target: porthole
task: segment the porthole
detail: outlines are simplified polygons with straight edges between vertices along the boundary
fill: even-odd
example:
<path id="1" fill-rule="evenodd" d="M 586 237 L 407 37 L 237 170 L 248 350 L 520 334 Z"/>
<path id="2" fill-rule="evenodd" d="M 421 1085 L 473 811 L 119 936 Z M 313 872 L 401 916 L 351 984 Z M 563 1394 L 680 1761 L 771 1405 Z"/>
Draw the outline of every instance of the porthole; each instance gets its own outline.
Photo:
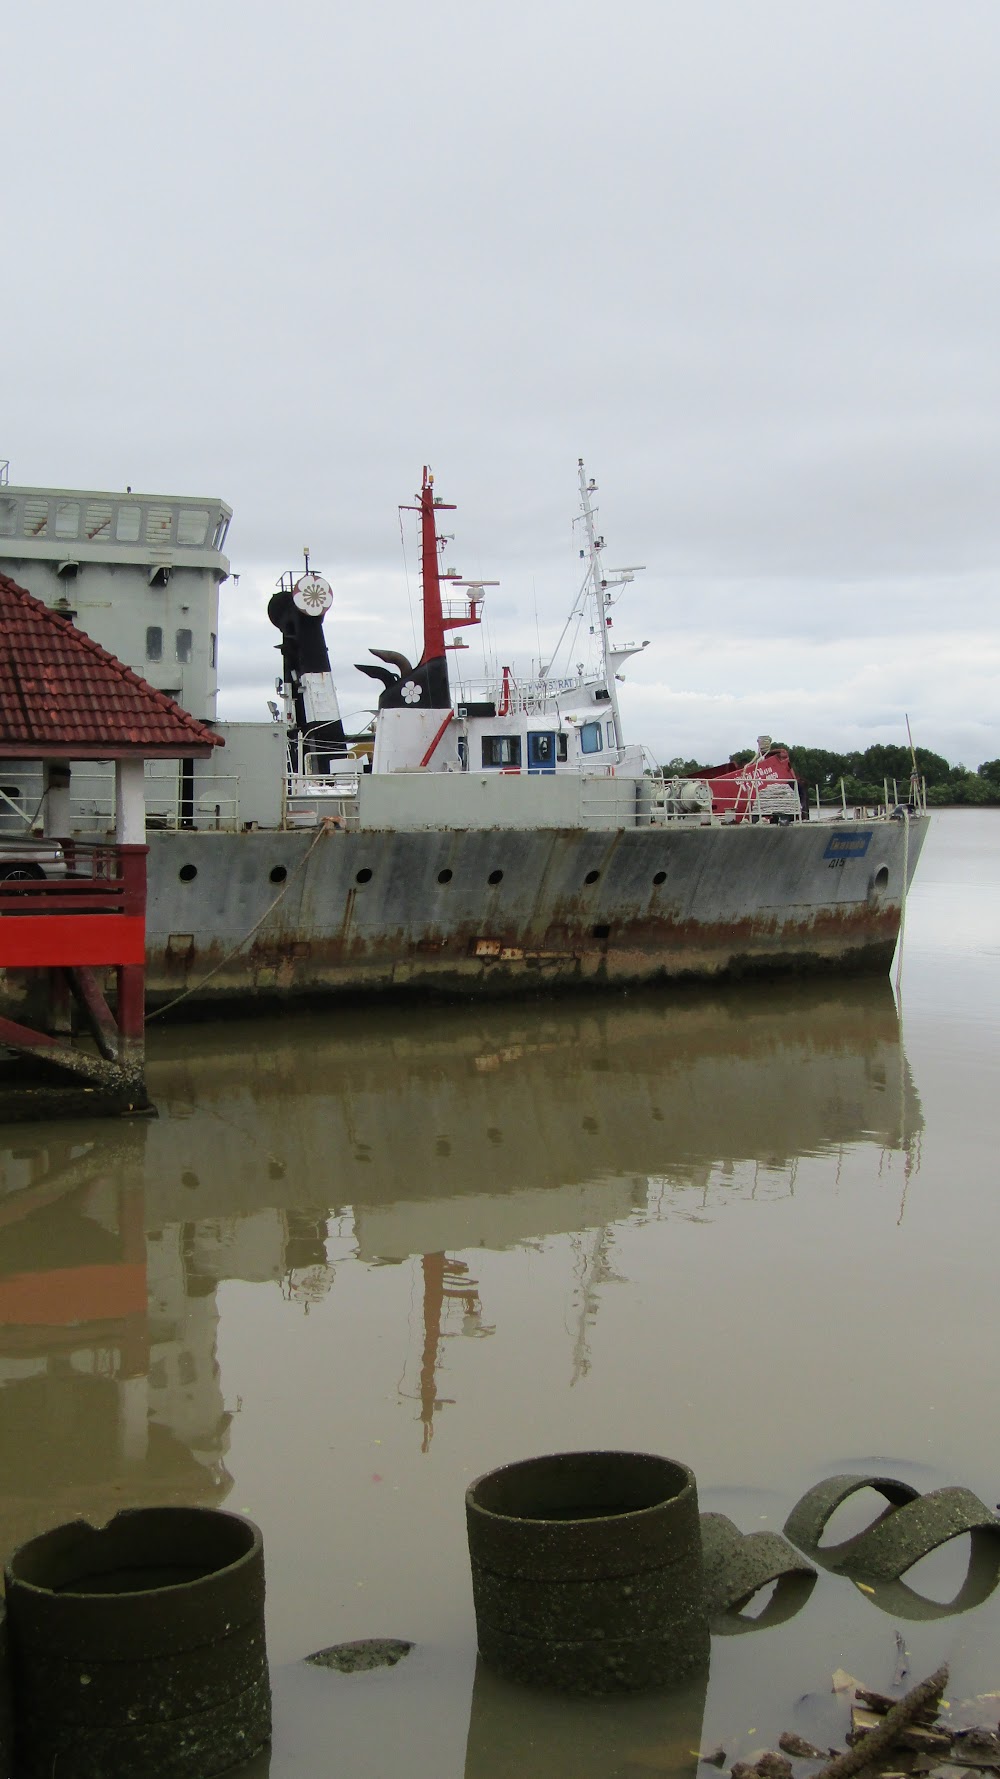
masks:
<path id="1" fill-rule="evenodd" d="M 452 880 L 453 874 L 451 868 L 445 868 L 438 873 L 437 879 L 438 883 L 443 885 L 448 883 Z"/>
<path id="2" fill-rule="evenodd" d="M 502 881 L 504 873 L 502 869 L 497 868 L 490 872 L 487 880 L 490 885 L 497 885 Z"/>
<path id="3" fill-rule="evenodd" d="M 282 884 L 286 879 L 288 874 L 286 866 L 278 865 L 271 869 L 269 876 L 271 884 Z"/>
<path id="4" fill-rule="evenodd" d="M 610 926 L 606 924 L 598 924 L 592 929 L 594 938 L 599 940 L 608 939 L 610 932 Z"/>
<path id="5" fill-rule="evenodd" d="M 178 875 L 181 882 L 191 882 L 196 878 L 198 873 L 195 865 L 189 863 L 182 866 L 179 870 Z"/>
<path id="6" fill-rule="evenodd" d="M 883 865 L 879 867 L 874 876 L 874 888 L 877 890 L 883 890 L 888 887 L 889 877 L 889 872 L 887 867 Z"/>
<path id="7" fill-rule="evenodd" d="M 584 883 L 588 885 L 592 884 L 598 880 L 600 873 L 596 870 L 590 870 L 585 876 Z"/>
<path id="8" fill-rule="evenodd" d="M 654 874 L 652 881 L 655 886 L 660 886 L 665 882 L 667 874 L 665 871 L 661 870 Z"/>
<path id="9" fill-rule="evenodd" d="M 371 880 L 373 873 L 371 868 L 365 867 L 357 871 L 355 880 L 357 884 L 365 884 Z"/>

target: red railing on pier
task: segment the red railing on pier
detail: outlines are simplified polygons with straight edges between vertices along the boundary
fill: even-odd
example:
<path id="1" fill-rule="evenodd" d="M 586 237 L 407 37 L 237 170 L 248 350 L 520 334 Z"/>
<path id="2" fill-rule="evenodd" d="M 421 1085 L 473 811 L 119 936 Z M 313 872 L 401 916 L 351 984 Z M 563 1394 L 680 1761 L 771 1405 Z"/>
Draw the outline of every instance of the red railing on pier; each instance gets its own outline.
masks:
<path id="1" fill-rule="evenodd" d="M 0 881 L 0 966 L 10 968 L 141 965 L 145 957 L 146 847 L 142 845 L 85 845 L 67 842 L 64 847 L 68 872 L 65 877 Z"/>

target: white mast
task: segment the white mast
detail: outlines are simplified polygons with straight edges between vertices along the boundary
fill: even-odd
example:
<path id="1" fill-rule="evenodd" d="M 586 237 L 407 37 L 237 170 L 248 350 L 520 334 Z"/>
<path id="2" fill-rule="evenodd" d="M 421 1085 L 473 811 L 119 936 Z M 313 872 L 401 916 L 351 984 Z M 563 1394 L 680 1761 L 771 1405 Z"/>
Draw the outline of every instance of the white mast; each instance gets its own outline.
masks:
<path id="1" fill-rule="evenodd" d="M 595 479 L 586 477 L 583 459 L 579 458 L 578 463 L 582 515 L 587 532 L 589 565 L 588 577 L 594 602 L 595 620 L 601 634 L 601 653 L 605 684 L 609 695 L 615 730 L 616 746 L 620 749 L 623 744 L 621 724 L 616 686 L 615 655 L 621 660 L 638 651 L 630 647 L 624 650 L 612 650 L 609 644 L 609 624 L 608 609 L 612 603 L 610 588 L 627 585 L 641 568 L 637 565 L 605 573 L 601 553 L 605 547 L 604 538 L 595 532 L 595 511 L 590 496 L 598 490 Z"/>

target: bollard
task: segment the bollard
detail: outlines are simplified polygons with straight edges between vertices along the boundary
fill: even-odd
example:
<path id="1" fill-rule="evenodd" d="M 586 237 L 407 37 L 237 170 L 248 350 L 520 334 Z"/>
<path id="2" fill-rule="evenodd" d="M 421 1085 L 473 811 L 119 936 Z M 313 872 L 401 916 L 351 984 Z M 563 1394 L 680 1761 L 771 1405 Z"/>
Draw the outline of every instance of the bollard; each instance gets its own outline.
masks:
<path id="1" fill-rule="evenodd" d="M 127 1779 L 156 1774 L 156 1779 L 208 1779 L 250 1759 L 270 1737 L 270 1694 L 264 1634 L 264 1576 L 261 1532 L 246 1518 L 212 1509 L 170 1507 L 123 1511 L 99 1530 L 80 1520 L 41 1535 L 14 1552 L 6 1571 L 8 1629 L 15 1702 L 15 1739 L 19 1774 L 29 1779 Z"/>
<path id="2" fill-rule="evenodd" d="M 479 1648 L 484 1660 L 510 1679 L 586 1694 L 668 1687 L 708 1660 L 709 1643 L 696 1482 L 688 1467 L 656 1455 L 622 1452 L 560 1453 L 511 1464 L 480 1477 L 466 1492 L 466 1508 Z"/>

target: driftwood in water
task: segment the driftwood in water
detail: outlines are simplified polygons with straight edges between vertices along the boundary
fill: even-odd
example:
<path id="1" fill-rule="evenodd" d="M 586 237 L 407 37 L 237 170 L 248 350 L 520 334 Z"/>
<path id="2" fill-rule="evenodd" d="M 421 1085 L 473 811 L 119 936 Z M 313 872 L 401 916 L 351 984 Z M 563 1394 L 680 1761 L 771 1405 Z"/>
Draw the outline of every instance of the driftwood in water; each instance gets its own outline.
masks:
<path id="1" fill-rule="evenodd" d="M 869 1766 L 892 1747 L 900 1733 L 939 1699 L 948 1681 L 948 1665 L 943 1663 L 934 1673 L 911 1689 L 885 1716 L 882 1721 L 847 1752 L 830 1761 L 814 1779 L 849 1779 Z"/>

